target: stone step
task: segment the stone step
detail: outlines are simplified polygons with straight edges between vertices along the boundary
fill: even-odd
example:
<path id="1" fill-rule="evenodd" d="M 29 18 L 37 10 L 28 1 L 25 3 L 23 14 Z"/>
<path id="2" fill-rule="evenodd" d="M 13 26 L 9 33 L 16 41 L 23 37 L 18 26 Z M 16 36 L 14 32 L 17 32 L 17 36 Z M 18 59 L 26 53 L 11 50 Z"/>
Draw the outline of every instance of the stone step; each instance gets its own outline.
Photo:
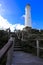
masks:
<path id="1" fill-rule="evenodd" d="M 14 46 L 14 48 L 21 48 L 21 46 Z"/>
<path id="2" fill-rule="evenodd" d="M 14 48 L 14 51 L 21 51 L 23 49 L 19 48 Z"/>

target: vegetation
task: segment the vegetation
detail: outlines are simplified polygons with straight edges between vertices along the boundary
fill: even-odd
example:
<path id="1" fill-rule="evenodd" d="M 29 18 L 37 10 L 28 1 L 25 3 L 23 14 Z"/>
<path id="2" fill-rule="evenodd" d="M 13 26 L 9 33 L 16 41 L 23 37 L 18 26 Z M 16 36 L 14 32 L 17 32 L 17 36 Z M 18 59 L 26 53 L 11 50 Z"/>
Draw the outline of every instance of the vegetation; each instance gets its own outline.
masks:
<path id="1" fill-rule="evenodd" d="M 8 32 L 4 31 L 5 30 L 0 30 L 0 49 L 6 44 L 9 38 Z"/>
<path id="2" fill-rule="evenodd" d="M 0 65 L 6 65 L 7 57 L 7 55 L 5 55 L 0 61 Z"/>
<path id="3" fill-rule="evenodd" d="M 8 42 L 9 36 L 8 32 L 3 30 L 0 30 L 0 49 L 2 49 L 4 45 Z M 6 65 L 6 63 L 7 55 L 5 55 L 0 61 L 0 65 Z"/>
<path id="4" fill-rule="evenodd" d="M 37 55 L 37 48 L 36 48 L 37 46 L 36 46 L 36 41 L 34 39 L 43 39 L 43 30 L 41 30 L 40 31 L 36 29 L 32 29 L 28 27 L 25 28 L 22 31 L 19 31 L 19 33 L 18 33 L 19 35 L 18 36 L 19 38 L 21 39 L 20 45 L 21 45 L 23 51 L 28 52 L 28 53 L 32 53 L 33 55 Z M 43 40 L 39 41 L 39 47 L 42 47 L 43 48 Z M 40 57 L 42 57 L 43 58 L 43 50 L 40 49 L 40 53 L 39 53 Z M 21 34 L 19 34 L 21 32 Z M 20 38 L 20 36 L 22 37 Z M 23 40 L 22 40 L 23 39 Z M 18 41 L 19 42 L 19 41 Z"/>

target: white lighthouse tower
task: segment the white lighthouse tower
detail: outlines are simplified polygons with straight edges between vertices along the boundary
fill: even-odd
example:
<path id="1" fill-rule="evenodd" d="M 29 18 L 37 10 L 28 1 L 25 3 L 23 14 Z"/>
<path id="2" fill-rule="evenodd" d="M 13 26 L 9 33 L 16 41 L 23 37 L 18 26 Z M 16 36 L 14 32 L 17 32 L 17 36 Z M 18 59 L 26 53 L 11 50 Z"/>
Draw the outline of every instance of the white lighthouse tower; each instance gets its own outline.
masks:
<path id="1" fill-rule="evenodd" d="M 31 8 L 29 4 L 27 4 L 25 8 L 25 26 L 31 27 Z"/>

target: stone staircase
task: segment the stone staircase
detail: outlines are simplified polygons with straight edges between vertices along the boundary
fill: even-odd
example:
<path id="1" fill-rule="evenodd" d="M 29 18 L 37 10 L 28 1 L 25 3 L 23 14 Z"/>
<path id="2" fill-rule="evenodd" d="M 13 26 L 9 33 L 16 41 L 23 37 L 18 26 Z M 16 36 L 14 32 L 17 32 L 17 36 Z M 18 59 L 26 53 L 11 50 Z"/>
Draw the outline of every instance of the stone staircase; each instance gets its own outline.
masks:
<path id="1" fill-rule="evenodd" d="M 14 46 L 14 51 L 22 51 L 22 49 L 20 45 L 20 41 L 16 41 L 15 45 Z"/>
<path id="2" fill-rule="evenodd" d="M 14 49 L 14 51 L 22 51 L 22 50 L 21 46 L 15 46 Z"/>

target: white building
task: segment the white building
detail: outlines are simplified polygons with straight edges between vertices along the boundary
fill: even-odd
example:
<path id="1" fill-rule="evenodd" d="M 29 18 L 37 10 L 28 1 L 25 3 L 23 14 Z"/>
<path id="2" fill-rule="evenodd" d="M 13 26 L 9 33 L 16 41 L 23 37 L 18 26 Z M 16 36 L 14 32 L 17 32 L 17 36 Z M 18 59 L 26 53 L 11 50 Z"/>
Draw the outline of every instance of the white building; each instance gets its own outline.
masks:
<path id="1" fill-rule="evenodd" d="M 25 26 L 32 27 L 31 24 L 31 8 L 29 4 L 27 4 L 25 8 Z"/>

